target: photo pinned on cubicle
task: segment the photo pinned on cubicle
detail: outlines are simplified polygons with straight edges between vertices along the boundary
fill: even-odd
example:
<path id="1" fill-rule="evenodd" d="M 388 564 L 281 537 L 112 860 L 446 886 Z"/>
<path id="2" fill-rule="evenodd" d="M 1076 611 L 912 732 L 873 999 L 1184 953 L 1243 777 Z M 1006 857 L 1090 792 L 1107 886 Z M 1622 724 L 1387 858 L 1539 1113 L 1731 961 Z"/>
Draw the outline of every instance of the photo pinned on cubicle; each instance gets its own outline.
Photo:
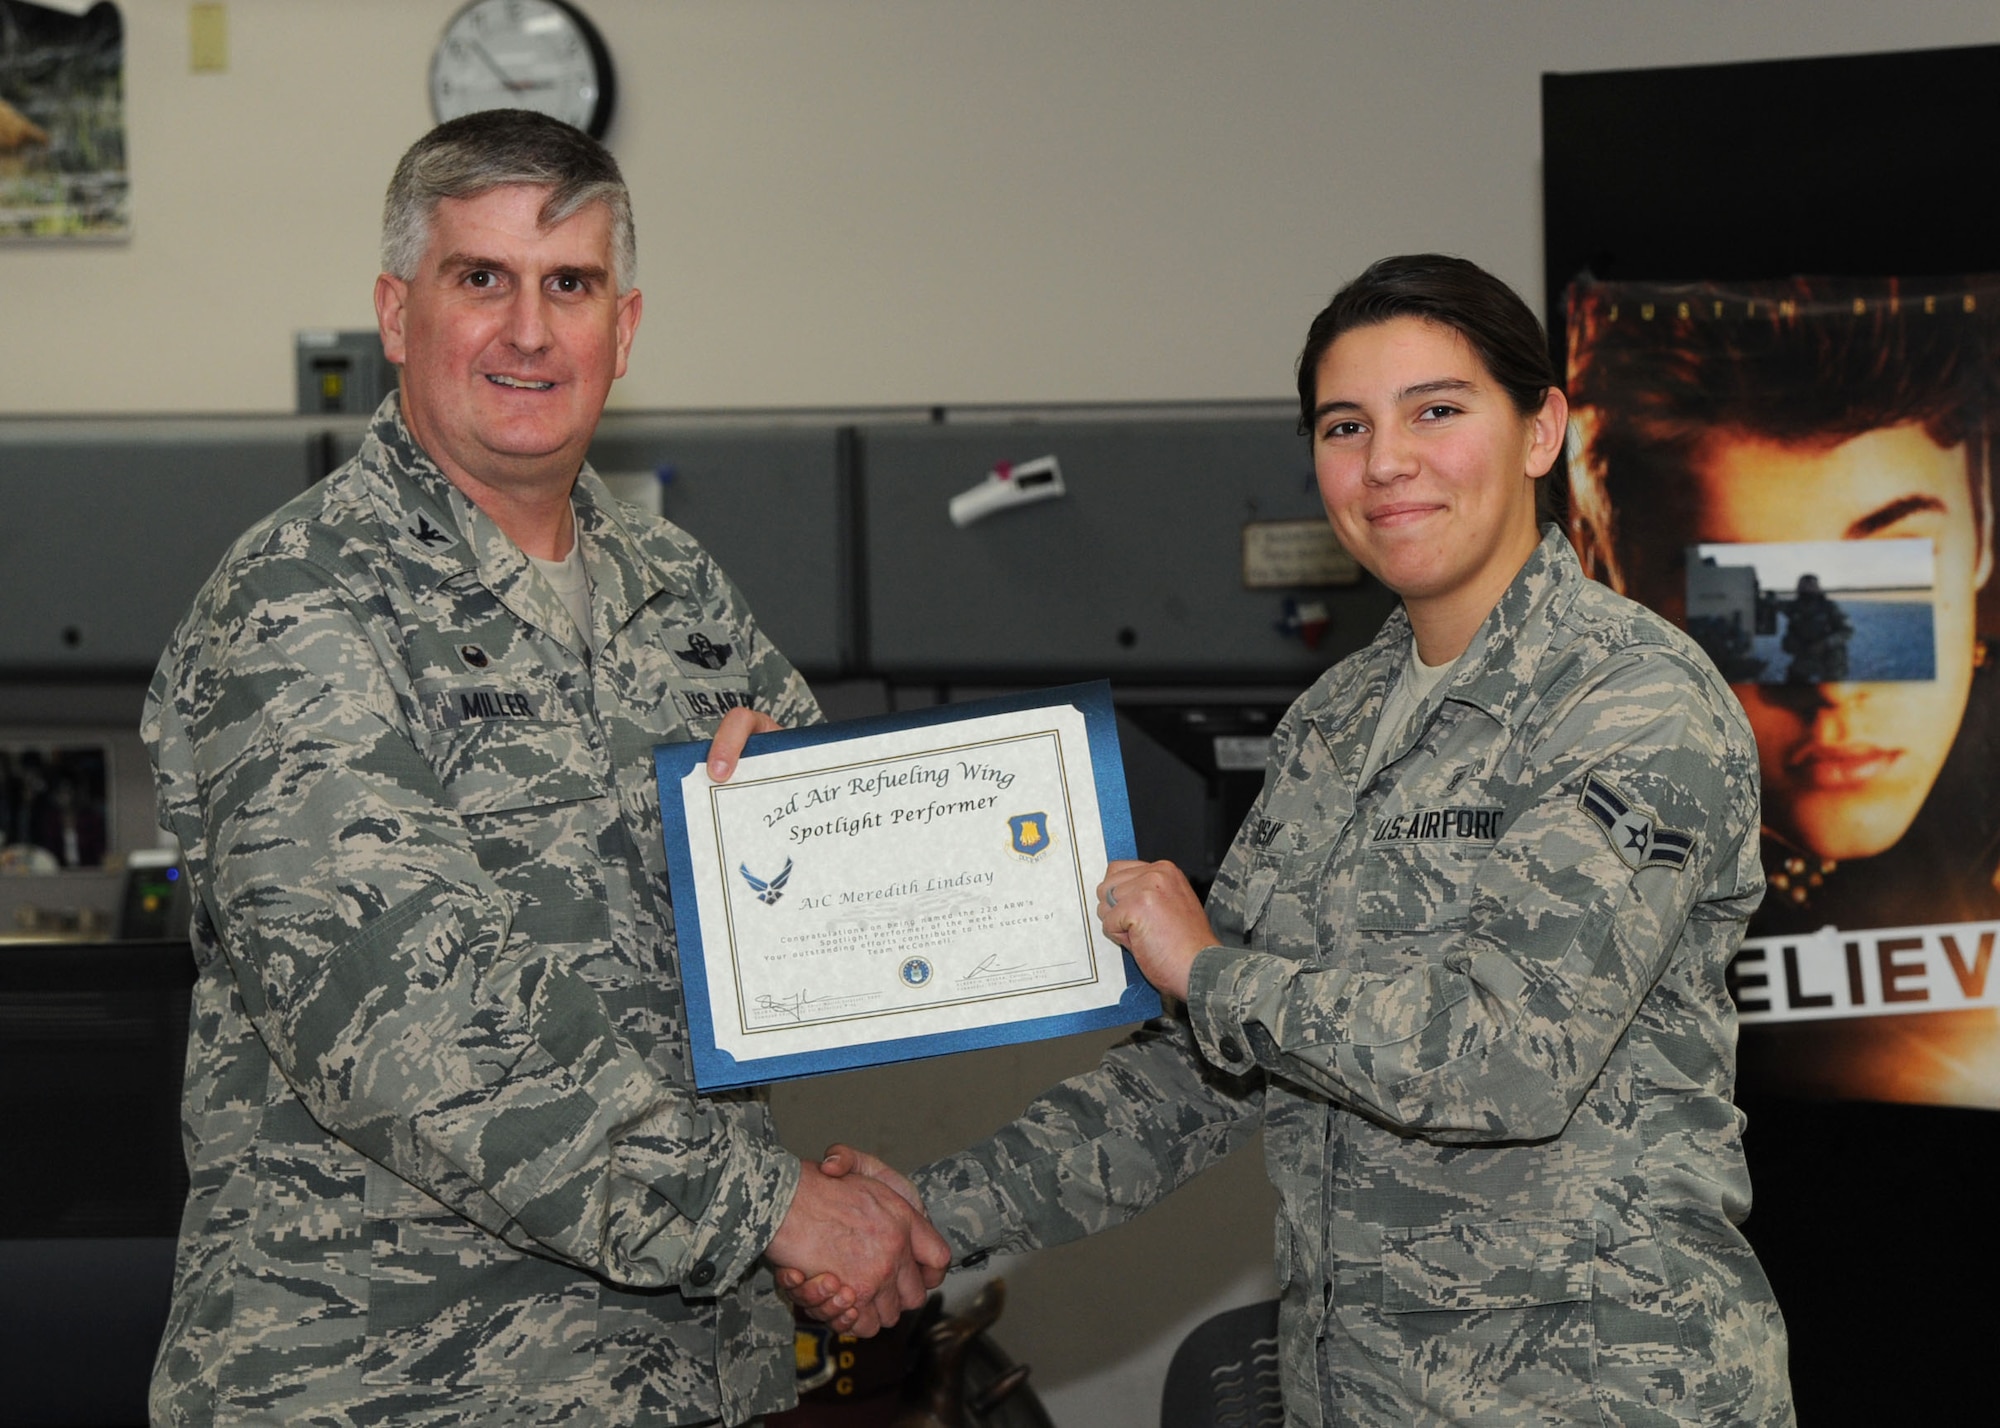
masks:
<path id="1" fill-rule="evenodd" d="M 1687 561 L 1686 628 L 1730 682 L 1802 686 L 1838 681 L 1927 681 L 1936 678 L 1935 549 L 1931 539 L 1892 539 L 1695 545 Z"/>
<path id="2" fill-rule="evenodd" d="M 101 866 L 111 842 L 107 798 L 110 770 L 109 750 L 102 745 L 64 745 L 0 742 L 0 874 L 50 873 Z"/>

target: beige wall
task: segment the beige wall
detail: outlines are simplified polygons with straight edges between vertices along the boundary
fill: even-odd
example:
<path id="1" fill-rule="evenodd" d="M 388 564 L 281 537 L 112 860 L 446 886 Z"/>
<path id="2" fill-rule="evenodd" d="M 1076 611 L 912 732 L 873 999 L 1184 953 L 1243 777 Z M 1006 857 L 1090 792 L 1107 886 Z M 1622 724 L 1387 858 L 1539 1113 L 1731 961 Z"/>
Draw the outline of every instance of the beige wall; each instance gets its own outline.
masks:
<path id="1" fill-rule="evenodd" d="M 649 309 L 620 405 L 681 408 L 1282 397 L 1305 317 L 1337 282 L 1383 252 L 1436 246 L 1475 257 L 1532 292 L 1539 281 L 1538 73 L 2000 41 L 2000 9 L 1987 0 L 1660 0 L 1410 0 L 1371 4 L 1299 0 L 583 0 L 613 48 L 623 92 L 611 140 L 635 188 Z M 303 327 L 369 325 L 379 195 L 397 153 L 430 123 L 424 84 L 430 47 L 459 0 L 231 0 L 229 72 L 190 74 L 186 3 L 125 0 L 134 236 L 115 247 L 0 247 L 0 413 L 286 411 L 292 402 L 292 332 Z"/>

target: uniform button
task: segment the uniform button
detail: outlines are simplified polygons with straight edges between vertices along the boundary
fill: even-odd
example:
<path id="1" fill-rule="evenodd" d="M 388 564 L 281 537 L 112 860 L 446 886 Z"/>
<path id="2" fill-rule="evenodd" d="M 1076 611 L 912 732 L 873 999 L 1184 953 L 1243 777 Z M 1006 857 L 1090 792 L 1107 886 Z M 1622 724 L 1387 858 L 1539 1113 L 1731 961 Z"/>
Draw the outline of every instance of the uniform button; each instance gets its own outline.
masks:
<path id="1" fill-rule="evenodd" d="M 706 1260 L 701 1260 L 690 1270 L 689 1279 L 692 1284 L 698 1287 L 703 1287 L 713 1281 L 716 1275 L 716 1269 L 713 1263 Z"/>
<path id="2" fill-rule="evenodd" d="M 1218 1044 L 1218 1049 L 1225 1060 L 1233 1062 L 1241 1059 L 1242 1054 L 1241 1049 L 1235 1039 L 1231 1037 L 1223 1037 Z"/>

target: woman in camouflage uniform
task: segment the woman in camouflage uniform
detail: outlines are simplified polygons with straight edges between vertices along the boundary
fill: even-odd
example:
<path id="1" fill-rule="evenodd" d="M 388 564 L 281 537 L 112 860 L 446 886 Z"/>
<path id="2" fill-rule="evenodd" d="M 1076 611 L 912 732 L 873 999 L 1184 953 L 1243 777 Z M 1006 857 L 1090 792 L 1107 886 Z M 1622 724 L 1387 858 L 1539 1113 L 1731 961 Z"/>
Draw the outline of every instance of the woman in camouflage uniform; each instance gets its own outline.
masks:
<path id="1" fill-rule="evenodd" d="M 1511 290 L 1467 262 L 1426 256 L 1384 260 L 1340 292 L 1312 325 L 1299 369 L 1301 411 L 1329 519 L 1345 547 L 1404 602 L 1370 646 L 1334 667 L 1294 705 L 1274 739 L 1264 788 L 1203 906 L 1172 864 L 1114 863 L 1100 893 L 1104 927 L 1185 1010 L 1150 1026 L 981 1145 L 917 1172 L 916 1188 L 960 1259 L 1073 1239 L 1132 1215 L 1261 1129 L 1281 1207 L 1276 1238 L 1286 1416 L 1292 1425 L 1450 1423 L 1790 1424 L 1784 1324 L 1739 1225 L 1750 1203 L 1732 1087 L 1735 1021 L 1723 971 L 1760 896 L 1756 754 L 1741 710 L 1696 644 L 1655 615 L 1584 577 L 1560 532 L 1537 524 L 1536 491 L 1562 450 L 1567 414 L 1538 323 Z"/>

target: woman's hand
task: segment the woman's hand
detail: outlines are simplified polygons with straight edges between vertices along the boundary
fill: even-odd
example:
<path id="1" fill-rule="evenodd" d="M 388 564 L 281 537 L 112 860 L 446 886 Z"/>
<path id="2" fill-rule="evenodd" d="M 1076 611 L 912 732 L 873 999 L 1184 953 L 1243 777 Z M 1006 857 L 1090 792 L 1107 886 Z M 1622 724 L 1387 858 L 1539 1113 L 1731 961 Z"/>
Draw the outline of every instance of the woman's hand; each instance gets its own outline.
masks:
<path id="1" fill-rule="evenodd" d="M 1131 951 L 1145 977 L 1159 990 L 1185 1002 L 1191 963 L 1202 949 L 1219 944 L 1200 901 L 1180 869 L 1171 862 L 1112 861 L 1098 891 L 1098 916 L 1108 938 Z"/>
<path id="2" fill-rule="evenodd" d="M 707 772 L 713 781 L 719 783 L 728 779 L 740 758 L 744 745 L 752 734 L 781 731 L 782 726 L 765 714 L 744 705 L 728 711 L 724 716 L 712 741 L 707 761 Z"/>

